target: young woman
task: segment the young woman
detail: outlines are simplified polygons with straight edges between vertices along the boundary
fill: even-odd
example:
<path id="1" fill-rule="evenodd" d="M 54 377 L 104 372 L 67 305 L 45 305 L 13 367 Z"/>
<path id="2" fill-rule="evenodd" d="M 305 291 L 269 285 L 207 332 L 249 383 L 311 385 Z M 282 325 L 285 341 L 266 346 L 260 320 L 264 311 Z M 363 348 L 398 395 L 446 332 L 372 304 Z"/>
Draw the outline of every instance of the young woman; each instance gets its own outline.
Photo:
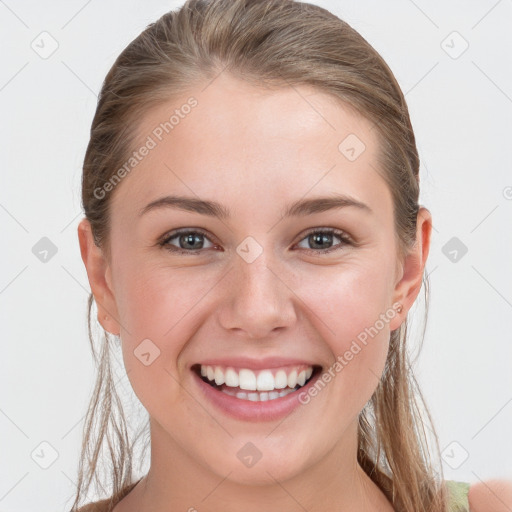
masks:
<path id="1" fill-rule="evenodd" d="M 188 0 L 179 11 L 167 13 L 138 36 L 119 56 L 103 83 L 83 168 L 83 218 L 78 231 L 80 246 L 100 324 L 106 332 L 99 353 L 98 380 L 87 419 L 75 512 L 97 474 L 102 446 L 109 449 L 112 467 L 112 497 L 79 509 L 117 512 L 210 511 L 457 511 L 484 511 L 509 510 L 511 490 L 503 481 L 470 486 L 467 482 L 443 481 L 436 436 L 427 440 L 428 414 L 420 415 L 422 401 L 407 359 L 407 314 L 424 284 L 432 221 L 429 210 L 419 204 L 419 160 L 405 99 L 393 75 L 378 53 L 349 25 L 320 7 L 286 0 Z M 132 449 L 112 377 L 110 356 L 119 342 L 131 387 L 149 415 L 151 462 L 147 475 L 133 482 Z"/>

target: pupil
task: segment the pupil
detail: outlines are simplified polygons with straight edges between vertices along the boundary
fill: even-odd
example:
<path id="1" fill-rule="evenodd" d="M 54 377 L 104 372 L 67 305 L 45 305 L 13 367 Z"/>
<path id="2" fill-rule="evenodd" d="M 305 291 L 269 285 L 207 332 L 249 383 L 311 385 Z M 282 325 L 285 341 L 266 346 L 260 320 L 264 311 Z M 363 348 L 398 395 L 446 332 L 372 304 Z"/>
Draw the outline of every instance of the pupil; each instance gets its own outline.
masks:
<path id="1" fill-rule="evenodd" d="M 331 241 L 331 237 L 332 235 L 324 233 L 320 234 L 316 234 L 311 236 L 313 240 L 313 245 L 325 243 L 329 243 Z"/>
<path id="2" fill-rule="evenodd" d="M 181 237 L 181 241 L 185 244 L 189 244 L 194 245 L 194 240 L 196 240 L 200 237 L 196 234 L 188 234 L 186 235 L 182 235 Z M 201 242 L 200 240 L 197 245 L 199 245 L 199 247 L 192 247 L 193 249 L 200 248 Z"/>

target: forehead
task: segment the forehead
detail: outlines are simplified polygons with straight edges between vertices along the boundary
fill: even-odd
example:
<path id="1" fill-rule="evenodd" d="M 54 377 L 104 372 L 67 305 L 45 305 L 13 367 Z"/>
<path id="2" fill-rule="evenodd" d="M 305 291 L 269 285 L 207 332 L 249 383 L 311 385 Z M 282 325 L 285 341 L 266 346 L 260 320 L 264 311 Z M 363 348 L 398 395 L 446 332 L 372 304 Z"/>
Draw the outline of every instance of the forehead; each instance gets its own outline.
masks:
<path id="1" fill-rule="evenodd" d="M 212 82 L 192 89 L 188 93 L 151 109 L 140 121 L 135 151 L 144 144 L 151 147 L 119 186 L 113 198 L 116 208 L 140 207 L 166 193 L 179 193 L 209 198 L 214 194 L 217 201 L 230 203 L 230 210 L 241 213 L 245 208 L 274 201 L 282 203 L 308 194 L 323 195 L 332 191 L 347 193 L 364 202 L 371 203 L 383 212 L 391 207 L 391 195 L 378 171 L 378 139 L 373 124 L 344 103 L 310 86 L 295 86 L 266 89 L 253 86 L 224 73 Z"/>

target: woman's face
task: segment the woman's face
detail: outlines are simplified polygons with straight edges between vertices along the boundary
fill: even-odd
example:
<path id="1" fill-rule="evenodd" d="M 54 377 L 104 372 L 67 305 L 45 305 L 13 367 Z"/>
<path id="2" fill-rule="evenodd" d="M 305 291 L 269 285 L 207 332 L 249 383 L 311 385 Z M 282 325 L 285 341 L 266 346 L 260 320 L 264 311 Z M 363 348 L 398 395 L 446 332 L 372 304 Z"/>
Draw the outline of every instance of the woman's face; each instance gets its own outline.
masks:
<path id="1" fill-rule="evenodd" d="M 357 417 L 377 386 L 386 360 L 390 331 L 398 327 L 419 288 L 411 292 L 413 278 L 398 264 L 391 193 L 377 170 L 377 134 L 372 124 L 327 96 L 307 86 L 264 91 L 222 74 L 205 89 L 191 90 L 190 94 L 152 110 L 140 121 L 138 142 L 150 148 L 112 192 L 110 237 L 111 259 L 105 273 L 108 290 L 96 299 L 111 317 L 100 320 L 109 331 L 120 333 L 125 366 L 134 391 L 151 416 L 152 451 L 216 474 L 245 484 L 287 479 L 343 454 L 355 462 Z M 296 376 L 308 377 L 314 371 L 305 386 L 293 392 Z M 228 382 L 215 387 L 205 382 L 209 377 Z M 161 127 L 178 108 L 172 127 Z M 404 312 L 398 315 L 396 301 L 404 304 Z M 344 197 L 346 205 L 327 201 Z"/>

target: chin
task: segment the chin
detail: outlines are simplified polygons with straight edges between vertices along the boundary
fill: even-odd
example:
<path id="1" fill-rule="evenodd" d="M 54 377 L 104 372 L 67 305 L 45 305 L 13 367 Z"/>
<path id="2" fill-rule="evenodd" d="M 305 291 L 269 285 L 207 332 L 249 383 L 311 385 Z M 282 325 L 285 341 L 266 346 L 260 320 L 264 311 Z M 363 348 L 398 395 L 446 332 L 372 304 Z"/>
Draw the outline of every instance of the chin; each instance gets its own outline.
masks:
<path id="1" fill-rule="evenodd" d="M 280 440 L 265 438 L 270 432 L 256 436 L 244 435 L 230 441 L 231 445 L 225 449 L 211 455 L 206 462 L 210 469 L 221 477 L 238 484 L 258 486 L 275 485 L 276 481 L 282 482 L 293 478 L 305 470 L 308 464 L 315 464 L 311 459 L 312 447 L 308 447 L 308 452 L 304 453 L 298 446 L 304 446 L 303 442 L 289 435 Z"/>

